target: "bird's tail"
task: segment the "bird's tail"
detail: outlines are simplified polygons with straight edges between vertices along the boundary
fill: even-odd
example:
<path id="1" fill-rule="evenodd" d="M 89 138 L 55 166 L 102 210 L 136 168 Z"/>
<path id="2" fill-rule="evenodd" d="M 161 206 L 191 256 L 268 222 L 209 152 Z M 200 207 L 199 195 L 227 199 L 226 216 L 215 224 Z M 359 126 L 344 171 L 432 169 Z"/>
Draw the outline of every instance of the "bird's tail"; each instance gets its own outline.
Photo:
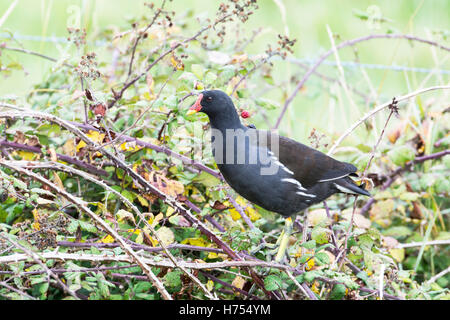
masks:
<path id="1" fill-rule="evenodd" d="M 358 185 L 349 177 L 347 176 L 334 182 L 336 188 L 340 191 L 344 193 L 357 194 L 368 196 L 370 197 L 371 196 L 369 192 L 365 190 L 365 183 Z"/>

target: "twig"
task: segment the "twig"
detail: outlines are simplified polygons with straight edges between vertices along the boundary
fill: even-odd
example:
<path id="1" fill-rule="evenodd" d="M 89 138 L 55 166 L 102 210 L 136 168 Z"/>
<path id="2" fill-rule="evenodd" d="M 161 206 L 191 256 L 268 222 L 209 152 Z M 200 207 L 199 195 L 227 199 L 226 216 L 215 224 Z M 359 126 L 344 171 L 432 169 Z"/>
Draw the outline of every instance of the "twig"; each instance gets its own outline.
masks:
<path id="1" fill-rule="evenodd" d="M 387 179 L 380 188 L 381 191 L 385 190 L 395 181 L 397 176 L 398 176 L 403 172 L 408 170 L 416 164 L 421 163 L 425 161 L 437 159 L 445 156 L 446 155 L 450 154 L 450 148 L 436 153 L 424 156 L 417 157 L 413 160 L 409 161 L 403 166 L 398 168 L 389 174 Z M 366 203 L 360 210 L 360 214 L 366 213 L 376 201 L 375 198 L 370 198 Z"/>
<path id="2" fill-rule="evenodd" d="M 114 98 L 108 104 L 108 108 L 110 108 L 116 104 L 119 99 L 121 99 L 126 90 L 144 76 L 158 63 L 165 57 L 180 47 L 196 39 L 202 34 L 206 31 L 214 27 L 218 24 L 224 21 L 229 18 L 232 14 L 227 14 L 216 20 L 213 24 L 209 24 L 201 29 L 195 34 L 189 38 L 175 44 L 171 45 L 170 49 L 167 50 L 163 53 L 150 64 L 147 67 L 144 72 L 141 73 L 126 83 L 124 85 L 122 89 L 114 94 Z"/>
<path id="3" fill-rule="evenodd" d="M 107 176 L 109 175 L 105 170 L 97 168 L 96 166 L 90 164 L 68 156 L 62 154 L 56 153 L 56 157 L 62 161 L 73 164 L 86 170 L 96 175 Z M 34 153 L 38 153 L 42 154 L 42 149 L 40 148 L 3 140 L 0 140 L 0 147 L 4 147 L 22 150 L 29 151 Z"/>
<path id="4" fill-rule="evenodd" d="M 80 242 L 62 241 L 58 241 L 56 245 L 63 247 L 89 248 L 93 247 L 100 248 L 114 248 L 121 246 L 117 243 L 104 243 Z M 207 252 L 223 253 L 222 249 L 210 247 L 203 247 L 191 245 L 179 244 L 172 244 L 165 247 L 168 249 L 174 249 Z M 161 247 L 151 247 L 134 243 L 130 243 L 131 247 L 136 250 L 143 250 L 149 252 L 160 252 L 165 250 Z"/>
<path id="5" fill-rule="evenodd" d="M 330 228 L 333 244 L 334 245 L 336 250 L 335 251 L 334 253 L 337 254 L 339 251 L 339 247 L 337 242 L 337 238 L 335 233 L 333 229 L 333 220 L 328 207 L 326 201 L 323 201 L 324 206 L 327 216 L 330 221 Z"/>
<path id="6" fill-rule="evenodd" d="M 210 262 L 202 263 L 198 262 L 178 261 L 178 265 L 190 269 L 198 270 L 222 268 L 237 267 L 257 267 L 276 268 L 282 270 L 290 269 L 292 267 L 285 265 L 272 262 L 240 260 L 234 261 Z M 46 252 L 41 252 L 41 257 L 45 259 L 66 260 L 72 260 L 98 262 L 108 261 L 115 262 L 133 262 L 133 258 L 128 255 L 116 255 L 111 253 L 111 255 L 100 255 L 81 253 Z M 138 257 L 145 265 L 155 267 L 176 268 L 175 264 L 171 261 L 167 259 L 153 259 L 141 256 Z M 23 261 L 29 259 L 28 255 L 19 253 L 15 253 L 7 256 L 0 256 L 0 263 L 9 263 Z"/>
<path id="7" fill-rule="evenodd" d="M 288 276 L 300 290 L 304 295 L 312 300 L 318 300 L 316 296 L 315 296 L 313 292 L 311 296 L 311 292 L 306 290 L 304 286 L 303 285 L 305 284 L 302 284 L 298 283 L 298 282 L 292 274 L 291 272 L 287 271 L 286 272 L 286 273 Z"/>
<path id="8" fill-rule="evenodd" d="M 162 249 L 172 261 L 176 266 L 177 264 L 175 257 L 169 252 L 167 247 L 162 241 L 155 230 L 148 222 L 139 210 L 125 197 L 120 193 L 107 185 L 102 181 L 88 175 L 83 172 L 64 165 L 59 163 L 52 162 L 44 163 L 35 163 L 25 162 L 26 165 L 36 168 L 36 167 L 43 166 L 47 168 L 52 168 L 57 170 L 61 170 L 69 173 L 79 175 L 85 179 L 97 184 L 101 186 L 110 192 L 115 194 L 124 203 L 136 213 L 136 214 L 151 232 L 158 242 L 162 248 Z M 189 272 L 182 267 L 179 268 L 198 285 L 205 293 L 210 299 L 215 299 L 215 297 L 211 296 L 209 292 L 198 279 Z M 6 164 L 11 164 L 13 163 L 7 160 Z M 22 163 L 14 162 L 15 165 Z"/>
<path id="9" fill-rule="evenodd" d="M 37 300 L 37 299 L 18 289 L 9 285 L 3 281 L 4 282 L 0 282 L 0 286 L 2 286 L 10 290 L 15 292 L 28 299 L 33 300 Z M 47 271 L 43 271 L 41 272 L 45 272 Z"/>
<path id="10" fill-rule="evenodd" d="M 367 164 L 364 170 L 363 175 L 365 178 L 367 170 L 369 169 L 373 159 L 374 159 L 376 150 L 378 146 L 381 142 L 383 136 L 389 122 L 393 114 L 397 114 L 398 116 L 398 109 L 397 105 L 398 101 L 394 97 L 392 100 L 391 104 L 388 106 L 390 110 L 390 112 L 387 118 L 384 126 L 381 132 L 377 141 L 372 150 L 371 155 Z"/>
<path id="11" fill-rule="evenodd" d="M 443 50 L 450 52 L 450 48 L 442 45 L 436 42 L 421 38 L 412 35 L 398 34 L 374 34 L 350 40 L 341 43 L 334 48 L 331 49 L 321 56 L 314 65 L 310 68 L 299 82 L 293 92 L 284 103 L 282 110 L 274 126 L 275 129 L 278 128 L 285 113 L 297 94 L 304 85 L 308 79 L 313 73 L 323 62 L 327 58 L 335 51 L 348 46 L 352 46 L 357 43 L 373 39 L 404 39 L 412 41 L 416 41 L 424 43 L 435 46 Z"/>
<path id="12" fill-rule="evenodd" d="M 4 239 L 6 241 L 10 242 L 12 245 L 21 250 L 25 253 L 25 255 L 31 258 L 45 270 L 48 276 L 54 278 L 58 284 L 63 290 L 65 292 L 70 295 L 77 300 L 79 300 L 79 298 L 77 294 L 72 290 L 64 283 L 59 278 L 56 274 L 51 271 L 41 260 L 41 259 L 38 254 L 24 247 L 20 244 L 15 241 L 10 237 L 0 233 L 0 238 Z"/>
<path id="13" fill-rule="evenodd" d="M 426 280 L 426 284 L 430 284 L 434 282 L 440 278 L 446 275 L 446 274 L 450 272 L 450 266 L 448 267 L 442 271 L 431 278 L 427 281 Z"/>
<path id="14" fill-rule="evenodd" d="M 218 236 L 208 229 L 206 225 L 197 219 L 190 211 L 185 209 L 177 200 L 172 197 L 165 194 L 129 167 L 123 160 L 116 157 L 93 141 L 76 127 L 70 123 L 53 115 L 47 114 L 40 112 L 23 109 L 16 107 L 14 108 L 23 112 L 17 113 L 0 113 L 0 118 L 8 118 L 13 119 L 17 118 L 22 119 L 28 117 L 41 120 L 49 121 L 57 124 L 61 126 L 80 137 L 87 145 L 99 151 L 108 158 L 113 161 L 116 166 L 124 170 L 133 180 L 135 185 L 144 192 L 152 192 L 162 200 L 172 207 L 192 224 L 197 226 L 197 228 L 211 240 L 224 250 L 224 252 L 234 259 L 241 260 L 241 258 Z M 263 290 L 269 294 L 271 294 L 264 289 L 264 285 L 262 281 L 254 272 L 250 271 L 255 281 Z M 128 246 L 127 249 L 132 250 Z"/>
<path id="15" fill-rule="evenodd" d="M 154 150 L 158 152 L 164 153 L 169 156 L 171 156 L 182 161 L 182 162 L 186 164 L 191 165 L 200 170 L 208 173 L 221 180 L 223 180 L 221 174 L 206 166 L 201 163 L 194 160 L 186 156 L 177 153 L 168 148 L 169 147 L 155 145 L 127 135 L 123 135 L 119 140 L 129 142 L 134 142 L 138 145 Z M 85 125 L 80 123 L 74 122 L 68 122 L 75 126 L 84 130 L 91 130 L 100 131 L 100 129 L 90 125 Z"/>
<path id="16" fill-rule="evenodd" d="M 128 77 L 130 76 L 132 72 L 132 68 L 134 60 L 136 49 L 139 42 L 142 38 L 145 33 L 152 27 L 156 20 L 163 10 L 164 6 L 165 6 L 166 0 L 163 0 L 161 7 L 157 9 L 155 14 L 154 15 L 152 20 L 146 27 L 143 31 L 141 31 L 136 39 L 132 48 L 132 52 L 129 65 L 128 72 Z"/>
<path id="17" fill-rule="evenodd" d="M 201 270 L 240 267 L 254 267 L 273 268 L 285 271 L 287 270 L 298 274 L 298 270 L 288 265 L 276 263 L 277 262 L 268 262 L 260 260 L 243 260 L 239 261 L 227 261 L 207 263 L 209 262 L 202 263 L 196 262 L 179 261 L 178 264 L 188 269 Z M 66 260 L 71 260 L 97 262 L 103 262 L 107 261 L 112 262 L 132 262 L 130 257 L 127 255 L 98 255 L 82 253 L 80 254 L 74 253 L 48 252 L 44 252 L 40 255 L 45 259 Z M 157 260 L 141 257 L 142 261 L 151 266 L 155 267 L 174 268 L 174 264 L 169 260 Z M 0 263 L 6 263 L 17 262 L 27 260 L 27 255 L 16 253 L 8 256 L 0 256 Z M 397 300 L 401 300 L 401 298 L 384 293 L 384 296 L 389 299 Z M 372 293 L 377 291 L 377 290 L 361 287 L 359 290 Z M 333 280 L 326 278 L 320 277 L 320 279 L 328 282 Z M 357 269 L 355 273 L 359 272 L 361 270 Z"/>
<path id="18" fill-rule="evenodd" d="M 232 204 L 234 208 L 238 211 L 242 218 L 246 223 L 252 230 L 256 229 L 256 228 L 249 217 L 248 216 L 245 212 L 244 210 L 228 192 L 227 193 L 227 197 Z"/>
<path id="19" fill-rule="evenodd" d="M 212 275 L 203 271 L 200 271 L 199 273 L 215 282 L 219 283 L 222 285 L 230 288 L 234 290 L 233 291 L 240 293 L 248 297 L 250 297 L 254 299 L 260 299 L 256 296 L 252 295 L 248 292 L 230 284 L 224 281 L 223 281 Z"/>
<path id="20" fill-rule="evenodd" d="M 361 124 L 369 118 L 380 111 L 392 105 L 392 100 L 376 107 L 374 109 L 367 113 L 357 121 L 342 134 L 336 141 L 330 149 L 327 154 L 331 155 L 340 143 L 351 133 Z M 411 98 L 429 91 L 450 89 L 450 86 L 434 86 L 423 89 L 420 89 L 411 93 L 409 93 L 396 99 L 397 103 Z"/>
<path id="21" fill-rule="evenodd" d="M 22 53 L 36 56 L 53 62 L 58 62 L 58 60 L 54 58 L 32 51 L 26 49 L 10 47 L 3 45 L 1 47 L 0 45 L 0 50 L 4 49 L 7 50 L 18 52 Z M 73 66 L 67 63 L 63 63 L 64 66 L 72 68 Z"/>
<path id="22" fill-rule="evenodd" d="M 417 247 L 433 245 L 450 245 L 450 240 L 432 240 L 434 241 L 420 242 L 415 242 L 399 244 L 394 248 L 404 248 Z"/>
<path id="23" fill-rule="evenodd" d="M 103 220 L 89 209 L 83 201 L 61 189 L 48 180 L 43 177 L 23 168 L 7 164 L 4 160 L 0 159 L 0 165 L 1 165 L 27 176 L 31 177 L 49 187 L 75 205 L 84 212 L 99 225 L 110 235 L 120 243 L 122 248 L 131 258 L 134 261 L 139 265 L 149 278 L 160 293 L 164 299 L 172 299 L 170 295 L 159 280 L 153 273 L 146 263 L 144 263 L 141 259 L 121 236 Z"/>
<path id="24" fill-rule="evenodd" d="M 341 64 L 340 58 L 337 50 L 336 47 L 334 39 L 333 34 L 328 24 L 326 24 L 326 27 L 332 47 L 336 62 L 337 68 L 339 72 L 340 77 L 339 78 L 339 82 L 343 88 L 348 100 L 353 108 L 353 109 L 358 110 L 356 105 L 350 93 L 345 77 L 345 73 L 343 68 Z"/>

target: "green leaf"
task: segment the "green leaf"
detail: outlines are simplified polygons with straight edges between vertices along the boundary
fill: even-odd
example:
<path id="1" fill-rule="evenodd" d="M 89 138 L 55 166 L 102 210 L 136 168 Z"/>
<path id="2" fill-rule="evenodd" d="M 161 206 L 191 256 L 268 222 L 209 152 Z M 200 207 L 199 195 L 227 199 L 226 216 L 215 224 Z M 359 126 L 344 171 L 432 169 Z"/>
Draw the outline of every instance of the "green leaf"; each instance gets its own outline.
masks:
<path id="1" fill-rule="evenodd" d="M 311 241 L 307 241 L 301 244 L 301 246 L 307 249 L 314 249 L 316 246 L 316 241 L 314 240 L 309 240 Z"/>
<path id="2" fill-rule="evenodd" d="M 374 241 L 371 236 L 367 233 L 361 234 L 363 235 L 358 236 L 358 243 L 361 248 L 371 249 L 374 243 Z"/>
<path id="3" fill-rule="evenodd" d="M 164 104 L 169 108 L 172 109 L 176 109 L 176 108 L 178 105 L 178 99 L 176 95 L 172 95 L 168 97 L 164 100 Z"/>
<path id="4" fill-rule="evenodd" d="M 387 236 L 391 236 L 397 238 L 401 238 L 409 236 L 412 234 L 412 230 L 405 226 L 395 226 L 383 231 L 383 235 Z"/>
<path id="5" fill-rule="evenodd" d="M 14 181 L 13 186 L 22 190 L 27 190 L 27 184 L 22 181 L 15 178 L 13 178 Z"/>
<path id="6" fill-rule="evenodd" d="M 204 72 L 204 67 L 202 65 L 196 64 L 192 64 L 191 66 L 191 70 L 194 75 L 200 80 L 203 80 Z"/>
<path id="7" fill-rule="evenodd" d="M 331 300 L 340 300 L 345 297 L 346 289 L 345 285 L 341 284 L 336 284 L 331 292 L 330 297 Z"/>
<path id="8" fill-rule="evenodd" d="M 315 261 L 319 263 L 320 265 L 329 264 L 330 262 L 329 256 L 324 252 L 319 252 L 315 254 Z"/>
<path id="9" fill-rule="evenodd" d="M 402 166 L 407 162 L 414 159 L 415 157 L 415 153 L 413 149 L 411 147 L 403 145 L 391 150 L 387 153 L 388 157 L 393 161 L 393 163 L 399 166 Z"/>
<path id="10" fill-rule="evenodd" d="M 320 227 L 316 227 L 312 230 L 311 235 L 311 239 L 315 240 L 318 244 L 323 244 L 328 243 L 328 231 L 326 228 Z"/>
<path id="11" fill-rule="evenodd" d="M 177 270 L 169 272 L 164 276 L 164 278 L 165 284 L 169 287 L 176 287 L 181 286 L 181 271 Z"/>
<path id="12" fill-rule="evenodd" d="M 81 230 L 93 233 L 95 233 L 97 232 L 97 228 L 92 224 L 88 223 L 84 221 L 79 220 L 78 222 L 81 229 Z"/>
<path id="13" fill-rule="evenodd" d="M 276 275 L 268 275 L 264 280 L 264 285 L 266 289 L 266 290 L 271 291 L 277 290 L 281 288 L 282 288 L 282 280 Z"/>
<path id="14" fill-rule="evenodd" d="M 127 190 L 122 190 L 121 195 L 122 195 L 126 198 L 132 203 L 133 203 L 134 199 L 136 196 L 135 194 Z"/>
<path id="15" fill-rule="evenodd" d="M 147 292 L 152 288 L 152 284 L 149 282 L 143 281 L 139 281 L 133 288 L 134 292 L 139 293 Z"/>
<path id="16" fill-rule="evenodd" d="M 366 284 L 369 279 L 368 275 L 365 271 L 361 271 L 356 275 L 359 279 L 363 280 Z"/>
<path id="17" fill-rule="evenodd" d="M 203 171 L 195 177 L 192 181 L 196 183 L 200 183 L 209 188 L 217 186 L 220 182 L 220 180 L 219 179 L 204 171 Z"/>
<path id="18" fill-rule="evenodd" d="M 308 271 L 304 273 L 304 279 L 309 283 L 313 282 L 315 278 L 322 275 L 322 273 L 318 271 L 314 270 L 312 271 Z"/>

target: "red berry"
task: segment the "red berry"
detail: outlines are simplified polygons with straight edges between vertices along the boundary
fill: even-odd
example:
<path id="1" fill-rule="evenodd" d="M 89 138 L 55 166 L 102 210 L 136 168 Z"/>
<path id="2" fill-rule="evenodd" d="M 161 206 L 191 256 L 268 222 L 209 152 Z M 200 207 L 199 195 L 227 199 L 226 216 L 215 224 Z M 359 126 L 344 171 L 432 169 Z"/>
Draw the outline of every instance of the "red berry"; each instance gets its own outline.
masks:
<path id="1" fill-rule="evenodd" d="M 242 111 L 241 113 L 241 117 L 244 118 L 249 118 L 250 116 L 249 112 L 247 111 Z"/>

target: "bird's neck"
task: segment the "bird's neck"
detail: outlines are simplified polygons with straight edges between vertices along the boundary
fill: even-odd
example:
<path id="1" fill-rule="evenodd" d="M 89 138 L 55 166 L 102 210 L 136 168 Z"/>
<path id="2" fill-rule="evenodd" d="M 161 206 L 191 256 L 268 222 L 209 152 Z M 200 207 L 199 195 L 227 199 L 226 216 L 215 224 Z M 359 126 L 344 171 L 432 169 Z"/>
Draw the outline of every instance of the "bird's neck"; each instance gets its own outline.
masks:
<path id="1" fill-rule="evenodd" d="M 238 114 L 233 110 L 234 112 L 225 113 L 211 117 L 210 118 L 210 123 L 212 128 L 215 129 L 219 130 L 224 133 L 225 133 L 227 129 L 247 129 L 246 127 L 241 124 Z"/>

